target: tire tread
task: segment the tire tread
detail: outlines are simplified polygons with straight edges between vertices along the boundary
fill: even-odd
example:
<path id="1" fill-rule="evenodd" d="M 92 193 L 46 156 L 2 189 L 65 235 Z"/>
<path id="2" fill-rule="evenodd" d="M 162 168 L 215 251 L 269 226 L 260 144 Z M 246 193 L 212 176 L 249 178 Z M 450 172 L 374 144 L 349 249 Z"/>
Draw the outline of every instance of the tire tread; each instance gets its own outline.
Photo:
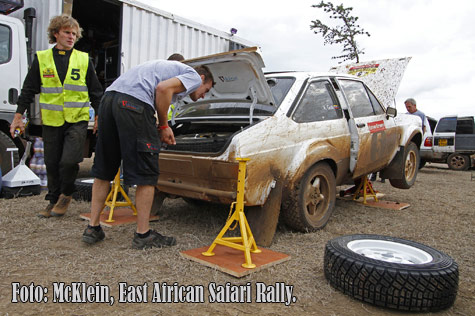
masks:
<path id="1" fill-rule="evenodd" d="M 453 259 L 450 265 L 435 269 L 420 270 L 399 269 L 358 261 L 335 249 L 330 242 L 325 246 L 324 263 L 324 273 L 326 278 L 333 287 L 354 298 L 377 306 L 404 311 L 433 312 L 448 308 L 454 304 L 458 287 L 458 266 Z"/>

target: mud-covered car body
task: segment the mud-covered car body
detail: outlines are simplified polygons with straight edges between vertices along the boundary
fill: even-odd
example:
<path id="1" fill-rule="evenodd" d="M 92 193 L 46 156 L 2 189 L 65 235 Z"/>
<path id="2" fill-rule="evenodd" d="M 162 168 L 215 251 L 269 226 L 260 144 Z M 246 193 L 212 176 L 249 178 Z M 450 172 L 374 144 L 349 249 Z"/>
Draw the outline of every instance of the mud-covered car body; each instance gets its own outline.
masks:
<path id="1" fill-rule="evenodd" d="M 228 204 L 235 200 L 236 194 L 238 165 L 235 158 L 249 158 L 246 169 L 245 202 L 247 208 L 254 206 L 265 207 L 273 196 L 273 220 L 261 218 L 261 223 L 255 226 L 257 230 L 276 222 L 281 204 L 284 211 L 296 206 L 287 201 L 306 185 L 301 181 L 313 166 L 324 164 L 328 180 L 326 192 L 307 197 L 311 206 L 302 205 L 303 209 L 320 204 L 323 198 L 325 212 L 315 211 L 309 215 L 317 218 L 297 219 L 298 223 L 289 222 L 296 229 L 307 230 L 322 227 L 326 222 L 333 206 L 335 186 L 353 181 L 367 174 L 379 171 L 395 185 L 404 188 L 411 187 L 417 172 L 418 150 L 412 162 L 407 160 L 405 150 L 412 141 L 419 147 L 421 140 L 421 129 L 420 118 L 407 115 L 396 116 L 395 109 L 386 110 L 361 80 L 353 76 L 328 73 L 294 72 L 262 74 L 264 64 L 258 52 L 253 48 L 231 53 L 225 53 L 188 61 L 191 66 L 204 65 L 209 67 L 214 76 L 216 83 L 209 96 L 199 102 L 178 104 L 172 124 L 177 144 L 162 149 L 159 162 L 160 174 L 157 188 L 163 194 Z M 407 163 L 417 165 L 407 174 Z M 315 177 L 309 185 L 315 187 Z"/>

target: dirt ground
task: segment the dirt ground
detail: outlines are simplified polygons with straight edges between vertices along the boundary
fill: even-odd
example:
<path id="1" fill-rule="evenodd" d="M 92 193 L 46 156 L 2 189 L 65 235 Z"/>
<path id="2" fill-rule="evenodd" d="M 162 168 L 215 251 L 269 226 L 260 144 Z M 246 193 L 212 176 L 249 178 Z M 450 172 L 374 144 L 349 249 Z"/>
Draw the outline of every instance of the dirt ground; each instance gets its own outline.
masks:
<path id="1" fill-rule="evenodd" d="M 213 208 L 195 208 L 178 199 L 165 201 L 165 213 L 158 222 L 153 222 L 151 226 L 164 234 L 175 236 L 179 243 L 173 248 L 138 251 L 130 248 L 135 225 L 105 228 L 106 239 L 97 245 L 88 246 L 81 242 L 81 235 L 87 223 L 78 214 L 89 211 L 89 203 L 74 201 L 64 218 L 38 219 L 35 213 L 45 206 L 44 195 L 8 200 L 0 199 L 0 245 L 1 249 L 0 268 L 0 315 L 239 315 L 403 315 L 398 312 L 378 308 L 347 297 L 334 289 L 327 283 L 323 274 L 324 244 L 330 239 L 344 234 L 366 233 L 388 235 L 417 241 L 438 249 L 452 256 L 459 265 L 460 278 L 458 295 L 454 307 L 436 314 L 443 315 L 473 315 L 475 308 L 475 237 L 474 230 L 475 180 L 470 180 L 474 171 L 454 172 L 439 164 L 430 164 L 420 171 L 416 184 L 409 190 L 393 189 L 389 183 L 375 182 L 375 188 L 386 195 L 383 199 L 410 203 L 410 207 L 401 211 L 395 211 L 368 207 L 349 201 L 337 200 L 336 207 L 327 226 L 320 231 L 305 234 L 292 231 L 280 224 L 274 242 L 270 249 L 290 255 L 291 260 L 239 279 L 180 257 L 180 251 L 210 245 L 225 223 L 227 213 Z M 205 289 L 205 303 L 151 303 L 118 303 L 119 282 L 126 282 L 130 285 L 148 285 L 150 289 L 155 282 L 182 285 L 202 285 Z M 293 286 L 293 294 L 298 300 L 288 306 L 283 303 L 257 303 L 254 299 L 249 303 L 229 303 L 211 302 L 207 299 L 208 287 L 213 282 L 217 285 L 250 285 L 253 289 L 259 281 L 271 286 L 280 282 Z M 90 285 L 108 286 L 116 301 L 112 306 L 106 303 L 52 303 L 54 287 L 61 282 L 69 285 L 73 282 L 84 282 Z M 39 296 L 43 287 L 48 290 L 46 303 L 12 303 L 14 282 L 24 286 L 19 293 L 28 294 L 31 285 Z M 82 176 L 87 176 L 90 160 L 82 164 Z"/>

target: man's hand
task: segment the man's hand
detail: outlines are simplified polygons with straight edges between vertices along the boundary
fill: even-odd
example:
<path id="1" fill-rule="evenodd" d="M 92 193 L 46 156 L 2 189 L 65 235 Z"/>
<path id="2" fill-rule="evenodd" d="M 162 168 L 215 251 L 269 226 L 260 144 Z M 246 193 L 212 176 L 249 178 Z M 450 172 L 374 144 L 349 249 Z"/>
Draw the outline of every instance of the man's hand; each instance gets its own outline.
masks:
<path id="1" fill-rule="evenodd" d="M 13 139 L 15 136 L 15 131 L 17 128 L 20 129 L 20 134 L 24 133 L 25 129 L 25 125 L 22 119 L 22 115 L 16 112 L 13 120 L 10 126 L 10 133 Z"/>
<path id="2" fill-rule="evenodd" d="M 94 124 L 93 130 L 93 134 L 96 134 L 97 133 L 98 125 L 98 115 L 95 115 Z"/>
<path id="3" fill-rule="evenodd" d="M 171 128 L 168 127 L 164 129 L 159 129 L 160 138 L 161 142 L 165 143 L 169 145 L 176 145 L 176 140 L 175 142 L 174 134 Z"/>

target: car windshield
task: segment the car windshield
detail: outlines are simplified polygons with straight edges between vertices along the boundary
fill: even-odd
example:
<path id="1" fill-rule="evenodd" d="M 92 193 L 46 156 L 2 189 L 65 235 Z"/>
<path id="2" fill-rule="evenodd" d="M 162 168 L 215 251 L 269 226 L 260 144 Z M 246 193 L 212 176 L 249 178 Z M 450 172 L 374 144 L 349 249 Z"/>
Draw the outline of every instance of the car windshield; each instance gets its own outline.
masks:
<path id="1" fill-rule="evenodd" d="M 182 105 L 178 111 L 176 118 L 193 117 L 227 116 L 244 116 L 249 117 L 250 113 L 251 100 L 249 98 L 238 101 L 222 100 L 209 100 L 190 103 Z M 273 115 L 287 94 L 295 80 L 293 77 L 268 77 L 266 78 L 275 101 L 276 105 L 272 105 L 256 104 L 254 109 L 253 116 L 269 116 Z"/>

